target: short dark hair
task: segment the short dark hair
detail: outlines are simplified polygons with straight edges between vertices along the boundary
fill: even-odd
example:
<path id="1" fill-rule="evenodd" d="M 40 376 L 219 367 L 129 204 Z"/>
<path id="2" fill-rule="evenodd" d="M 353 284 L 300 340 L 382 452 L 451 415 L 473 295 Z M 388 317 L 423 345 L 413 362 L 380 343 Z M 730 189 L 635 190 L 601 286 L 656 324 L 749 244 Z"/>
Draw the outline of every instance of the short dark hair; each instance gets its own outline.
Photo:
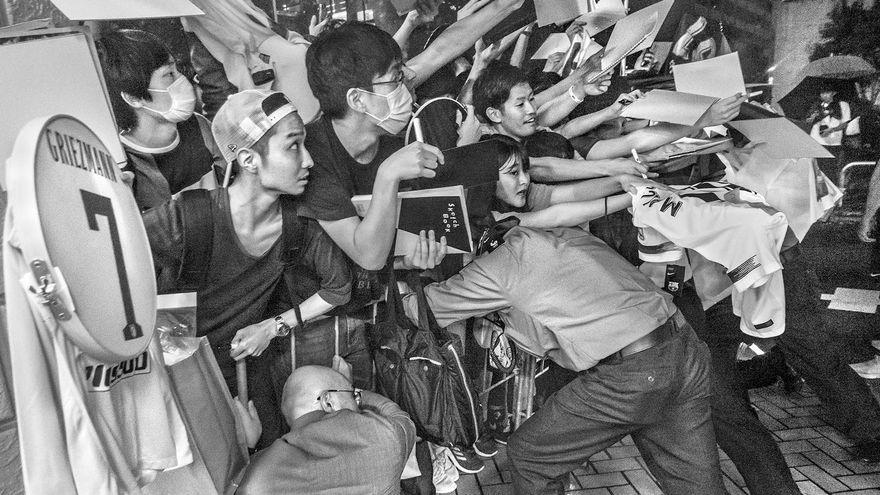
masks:
<path id="1" fill-rule="evenodd" d="M 120 131 L 126 131 L 134 128 L 137 124 L 137 118 L 134 111 L 121 96 L 121 92 L 149 101 L 153 100 L 148 90 L 153 72 L 173 60 L 170 50 L 157 36 L 144 31 L 128 29 L 122 29 L 105 34 L 96 42 L 96 46 L 115 118 Z"/>
<path id="2" fill-rule="evenodd" d="M 373 78 L 386 72 L 394 62 L 403 60 L 401 49 L 391 35 L 374 26 L 361 22 L 346 22 L 336 29 L 324 31 L 308 49 L 306 59 L 308 82 L 324 114 L 331 118 L 342 118 L 347 112 L 346 93 L 351 88 L 371 88 Z"/>
<path id="3" fill-rule="evenodd" d="M 492 61 L 474 83 L 473 92 L 473 101 L 477 118 L 484 122 L 489 122 L 486 112 L 489 107 L 500 109 L 510 96 L 511 89 L 519 84 L 529 82 L 524 72 L 520 69 L 502 61 Z"/>
<path id="4" fill-rule="evenodd" d="M 553 131 L 541 130 L 524 139 L 524 146 L 527 152 L 530 157 L 550 157 L 570 159 L 574 159 L 574 148 L 570 140 L 559 134 Z"/>
<path id="5" fill-rule="evenodd" d="M 528 171 L 530 166 L 529 155 L 522 144 L 517 140 L 502 134 L 489 134 L 481 136 L 480 141 L 492 140 L 497 142 L 499 152 L 504 159 L 498 160 L 499 168 L 503 167 L 511 156 L 519 163 L 524 171 Z"/>

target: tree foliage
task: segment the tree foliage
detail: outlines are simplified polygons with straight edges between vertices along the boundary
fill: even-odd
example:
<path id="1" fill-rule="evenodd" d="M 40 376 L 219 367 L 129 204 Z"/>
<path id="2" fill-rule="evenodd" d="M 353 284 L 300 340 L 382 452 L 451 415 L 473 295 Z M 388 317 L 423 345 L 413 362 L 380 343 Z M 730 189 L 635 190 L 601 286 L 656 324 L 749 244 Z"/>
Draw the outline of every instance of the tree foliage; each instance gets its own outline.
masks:
<path id="1" fill-rule="evenodd" d="M 841 0 L 828 14 L 828 21 L 821 30 L 822 41 L 814 46 L 810 59 L 814 60 L 832 55 L 857 55 L 868 61 L 876 68 L 880 68 L 880 0 L 874 2 L 871 7 L 866 7 L 861 0 L 850 1 L 846 0 Z M 880 98 L 880 80 L 876 77 L 862 86 L 862 97 L 876 104 Z"/>

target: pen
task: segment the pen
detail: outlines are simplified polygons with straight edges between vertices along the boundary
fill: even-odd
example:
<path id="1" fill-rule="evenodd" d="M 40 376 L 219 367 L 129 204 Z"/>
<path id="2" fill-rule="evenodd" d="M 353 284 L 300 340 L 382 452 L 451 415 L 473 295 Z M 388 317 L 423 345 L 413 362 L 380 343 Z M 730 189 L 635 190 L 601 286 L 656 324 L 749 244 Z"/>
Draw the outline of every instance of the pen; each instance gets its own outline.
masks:
<path id="1" fill-rule="evenodd" d="M 632 148 L 631 151 L 633 159 L 638 163 L 642 163 L 642 162 L 635 148 Z M 643 173 L 639 175 L 641 175 L 643 179 L 647 179 L 647 175 Z"/>

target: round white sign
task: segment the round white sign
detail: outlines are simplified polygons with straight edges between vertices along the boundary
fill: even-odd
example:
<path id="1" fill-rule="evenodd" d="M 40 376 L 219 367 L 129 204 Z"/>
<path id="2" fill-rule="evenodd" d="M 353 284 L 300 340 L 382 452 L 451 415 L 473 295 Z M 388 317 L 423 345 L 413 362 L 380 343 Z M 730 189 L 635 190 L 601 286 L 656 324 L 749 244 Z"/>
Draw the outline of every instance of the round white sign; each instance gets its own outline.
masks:
<path id="1" fill-rule="evenodd" d="M 70 116 L 58 116 L 36 119 L 22 128 L 7 166 L 9 198 L 23 253 L 31 267 L 48 264 L 59 269 L 68 288 L 74 304 L 69 318 L 56 317 L 68 337 L 89 356 L 102 361 L 113 362 L 129 359 L 141 353 L 149 343 L 154 330 L 156 305 L 155 277 L 147 236 L 131 191 L 123 182 L 117 165 L 100 139 L 80 121 Z"/>

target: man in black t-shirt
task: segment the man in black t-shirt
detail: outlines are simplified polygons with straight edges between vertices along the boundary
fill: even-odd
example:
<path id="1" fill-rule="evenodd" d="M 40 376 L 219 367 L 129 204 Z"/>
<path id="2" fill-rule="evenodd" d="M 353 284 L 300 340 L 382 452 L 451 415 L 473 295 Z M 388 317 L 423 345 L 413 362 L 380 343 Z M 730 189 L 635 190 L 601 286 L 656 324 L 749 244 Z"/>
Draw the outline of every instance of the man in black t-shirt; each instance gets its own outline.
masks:
<path id="1" fill-rule="evenodd" d="M 314 220 L 297 219 L 293 195 L 301 194 L 307 183 L 312 161 L 304 145 L 304 127 L 295 109 L 282 93 L 251 90 L 232 95 L 217 113 L 212 128 L 226 160 L 237 169 L 236 179 L 230 187 L 210 191 L 207 224 L 213 227 L 206 272 L 197 289 L 197 333 L 208 337 L 230 390 L 235 390 L 236 362 L 249 356 L 260 357 L 276 337 L 286 337 L 298 321 L 293 308 L 278 314 L 271 313 L 273 300 L 279 290 L 285 290 L 292 303 L 298 303 L 303 321 L 307 322 L 350 300 L 351 276 L 345 256 Z M 143 217 L 160 280 L 168 280 L 193 270 L 187 254 L 193 250 L 191 236 L 197 237 L 196 222 L 187 222 L 186 196 L 147 211 Z M 264 426 L 264 445 L 282 434 L 277 401 L 281 390 L 272 390 L 266 377 L 270 359 L 248 359 L 249 386 Z M 329 339 L 315 339 L 297 351 L 297 355 L 334 347 L 331 332 Z M 281 352 L 273 347 L 271 353 Z"/>

